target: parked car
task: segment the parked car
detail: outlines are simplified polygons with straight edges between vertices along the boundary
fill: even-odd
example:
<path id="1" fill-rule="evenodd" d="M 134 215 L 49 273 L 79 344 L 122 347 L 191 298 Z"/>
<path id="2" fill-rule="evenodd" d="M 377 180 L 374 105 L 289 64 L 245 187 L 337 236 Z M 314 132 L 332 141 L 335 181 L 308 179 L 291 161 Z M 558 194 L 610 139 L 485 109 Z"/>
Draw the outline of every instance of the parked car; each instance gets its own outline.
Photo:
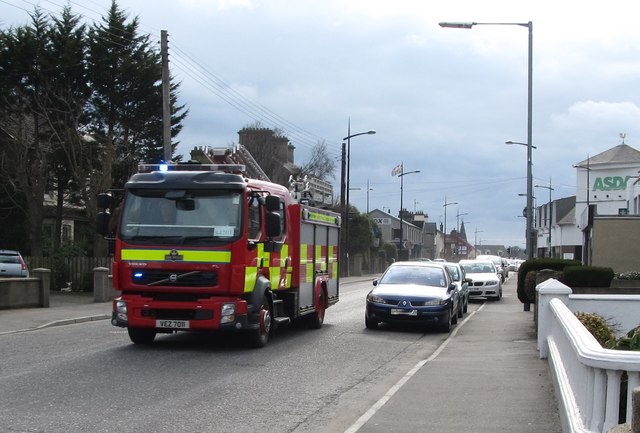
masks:
<path id="1" fill-rule="evenodd" d="M 20 253 L 18 251 L 10 250 L 0 250 L 0 277 L 29 277 L 29 273 L 28 268 Z"/>
<path id="2" fill-rule="evenodd" d="M 474 259 L 479 260 L 488 260 L 492 261 L 500 274 L 503 284 L 509 276 L 509 271 L 508 266 L 506 260 L 500 256 L 496 255 L 479 255 Z"/>
<path id="3" fill-rule="evenodd" d="M 469 291 L 468 283 L 471 280 L 466 277 L 465 271 L 459 263 L 448 262 L 444 263 L 451 275 L 453 280 L 457 287 L 459 295 L 459 302 L 458 317 L 462 318 L 464 314 L 468 311 Z"/>
<path id="4" fill-rule="evenodd" d="M 441 264 L 431 262 L 401 261 L 390 265 L 380 278 L 373 281 L 374 288 L 369 292 L 366 298 L 365 325 L 370 329 L 375 329 L 380 322 L 423 324 L 435 325 L 444 332 L 449 332 L 453 324 L 457 323 L 459 296 L 456 286 L 448 270 Z"/>
<path id="5" fill-rule="evenodd" d="M 498 300 L 502 299 L 502 282 L 500 274 L 491 260 L 461 260 L 460 263 L 465 272 L 467 277 L 471 280 L 469 283 L 469 298 L 476 298 L 481 297 L 484 298 L 492 298 Z"/>

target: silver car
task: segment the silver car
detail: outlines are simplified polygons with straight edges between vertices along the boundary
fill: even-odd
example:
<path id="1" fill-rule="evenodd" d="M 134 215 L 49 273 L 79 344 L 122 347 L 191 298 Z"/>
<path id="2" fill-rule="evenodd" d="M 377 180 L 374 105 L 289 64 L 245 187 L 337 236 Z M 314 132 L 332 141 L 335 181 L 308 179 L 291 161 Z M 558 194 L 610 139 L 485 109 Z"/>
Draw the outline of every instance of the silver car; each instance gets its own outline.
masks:
<path id="1" fill-rule="evenodd" d="M 462 318 L 464 314 L 468 312 L 469 290 L 468 283 L 472 281 L 467 278 L 464 270 L 459 263 L 445 262 L 444 264 L 449 271 L 455 284 L 456 284 L 460 298 L 458 312 L 458 317 Z"/>
<path id="2" fill-rule="evenodd" d="M 29 272 L 27 266 L 19 252 L 12 250 L 0 250 L 0 277 L 14 278 L 15 277 L 29 277 Z"/>

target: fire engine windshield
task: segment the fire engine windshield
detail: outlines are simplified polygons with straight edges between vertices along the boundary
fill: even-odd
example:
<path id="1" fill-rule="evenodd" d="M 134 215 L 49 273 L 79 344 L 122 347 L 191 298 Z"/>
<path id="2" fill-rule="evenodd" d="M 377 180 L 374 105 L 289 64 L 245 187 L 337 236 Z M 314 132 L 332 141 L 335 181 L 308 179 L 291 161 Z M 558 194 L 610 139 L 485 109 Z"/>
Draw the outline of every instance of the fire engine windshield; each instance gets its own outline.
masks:
<path id="1" fill-rule="evenodd" d="M 120 236 L 122 240 L 155 243 L 167 243 L 196 244 L 214 241 L 226 241 L 241 235 L 242 196 L 239 192 L 202 190 L 184 191 L 174 191 L 141 189 L 139 190 L 129 190 L 124 205 L 120 227 Z"/>

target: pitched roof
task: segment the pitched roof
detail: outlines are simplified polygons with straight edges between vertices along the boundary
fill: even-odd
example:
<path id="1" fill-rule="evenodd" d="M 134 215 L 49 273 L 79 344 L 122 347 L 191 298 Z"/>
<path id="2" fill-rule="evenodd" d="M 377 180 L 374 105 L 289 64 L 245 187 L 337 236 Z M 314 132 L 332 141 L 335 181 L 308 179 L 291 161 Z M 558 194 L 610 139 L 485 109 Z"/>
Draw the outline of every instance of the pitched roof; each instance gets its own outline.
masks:
<path id="1" fill-rule="evenodd" d="M 640 163 L 640 151 L 637 150 L 625 144 L 621 144 L 578 163 L 575 165 L 582 166 L 598 164 L 619 163 L 632 163 L 636 162 Z"/>

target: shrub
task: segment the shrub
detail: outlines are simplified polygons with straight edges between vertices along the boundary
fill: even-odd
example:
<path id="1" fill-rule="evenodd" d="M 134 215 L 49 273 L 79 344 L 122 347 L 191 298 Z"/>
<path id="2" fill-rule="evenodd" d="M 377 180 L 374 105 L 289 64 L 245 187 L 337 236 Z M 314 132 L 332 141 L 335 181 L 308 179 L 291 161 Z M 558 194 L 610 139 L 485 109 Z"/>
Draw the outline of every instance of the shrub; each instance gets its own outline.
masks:
<path id="1" fill-rule="evenodd" d="M 612 269 L 607 267 L 585 266 L 566 266 L 563 271 L 563 282 L 570 287 L 609 287 L 614 276 L 614 273 Z"/>
<path id="2" fill-rule="evenodd" d="M 615 349 L 622 350 L 640 351 L 640 325 L 627 333 L 626 336 L 620 337 L 617 341 Z"/>
<path id="3" fill-rule="evenodd" d="M 608 321 L 598 314 L 594 313 L 577 312 L 575 314 L 578 319 L 600 344 L 603 348 L 614 348 L 617 342 L 612 326 Z"/>
<path id="4" fill-rule="evenodd" d="M 529 259 L 521 264 L 518 272 L 517 291 L 518 298 L 521 302 L 526 304 L 531 303 L 535 303 L 535 288 L 533 298 L 529 298 L 526 293 L 525 286 L 525 279 L 528 272 L 533 271 L 537 271 L 543 269 L 562 270 L 567 266 L 579 266 L 581 265 L 580 261 L 559 259 L 541 258 L 537 259 Z"/>
<path id="5" fill-rule="evenodd" d="M 526 274 L 525 279 L 524 288 L 525 286 L 525 295 L 530 301 L 531 299 L 530 303 L 535 303 L 536 297 L 536 277 L 537 271 L 531 271 Z"/>

